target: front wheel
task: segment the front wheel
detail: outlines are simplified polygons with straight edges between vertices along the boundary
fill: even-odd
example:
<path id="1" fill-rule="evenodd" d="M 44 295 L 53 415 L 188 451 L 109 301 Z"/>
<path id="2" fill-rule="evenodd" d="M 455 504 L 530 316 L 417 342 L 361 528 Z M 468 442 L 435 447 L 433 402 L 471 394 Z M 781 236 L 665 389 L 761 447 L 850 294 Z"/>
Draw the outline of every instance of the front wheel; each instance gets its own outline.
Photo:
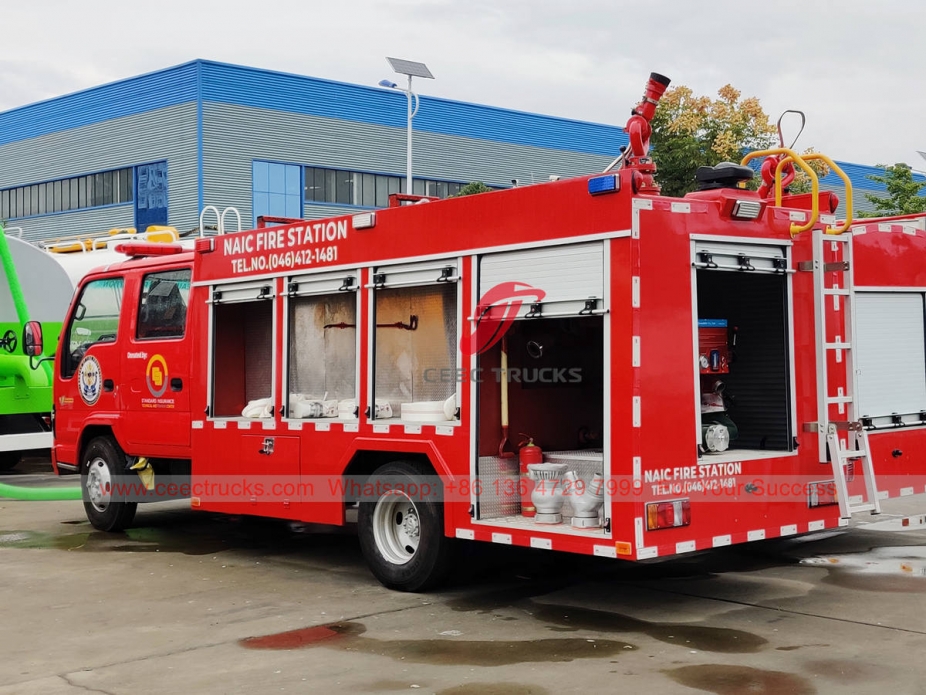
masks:
<path id="1" fill-rule="evenodd" d="M 138 503 L 126 501 L 126 491 L 123 487 L 127 481 L 124 472 L 126 456 L 113 438 L 106 436 L 94 438 L 85 449 L 81 471 L 81 485 L 84 508 L 91 525 L 98 530 L 110 532 L 120 531 L 132 524 Z"/>
<path id="2" fill-rule="evenodd" d="M 427 467 L 415 462 L 399 461 L 386 464 L 377 469 L 364 487 L 375 491 L 373 498 L 361 500 L 358 515 L 359 537 L 362 551 L 371 571 L 382 584 L 389 588 L 404 591 L 423 591 L 438 584 L 446 575 L 451 559 L 451 540 L 444 536 L 442 490 L 441 479 Z"/>

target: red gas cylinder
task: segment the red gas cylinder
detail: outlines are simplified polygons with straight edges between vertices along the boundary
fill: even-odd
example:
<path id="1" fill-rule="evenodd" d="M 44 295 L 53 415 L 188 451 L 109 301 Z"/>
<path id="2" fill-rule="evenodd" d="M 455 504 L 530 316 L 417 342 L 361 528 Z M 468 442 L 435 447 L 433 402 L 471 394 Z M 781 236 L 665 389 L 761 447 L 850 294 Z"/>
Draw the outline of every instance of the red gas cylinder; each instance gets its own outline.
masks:
<path id="1" fill-rule="evenodd" d="M 526 441 L 522 442 L 519 453 L 520 469 L 520 476 L 519 489 L 521 501 L 521 514 L 526 517 L 535 517 L 536 511 L 531 497 L 534 487 L 534 481 L 529 477 L 528 465 L 543 463 L 543 456 L 541 448 L 534 444 L 532 439 L 526 435 L 521 435 L 527 437 Z"/>

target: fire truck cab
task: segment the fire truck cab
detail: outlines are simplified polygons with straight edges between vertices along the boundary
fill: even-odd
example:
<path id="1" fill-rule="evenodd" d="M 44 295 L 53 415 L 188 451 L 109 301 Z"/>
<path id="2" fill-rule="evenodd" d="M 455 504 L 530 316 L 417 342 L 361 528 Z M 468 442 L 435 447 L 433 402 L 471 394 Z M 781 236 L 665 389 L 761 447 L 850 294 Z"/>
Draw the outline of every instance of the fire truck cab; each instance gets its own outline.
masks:
<path id="1" fill-rule="evenodd" d="M 162 473 L 188 474 L 191 455 L 190 420 L 191 368 L 190 357 L 197 317 L 187 317 L 194 255 L 176 245 L 140 243 L 146 254 L 90 273 L 81 282 L 67 316 L 55 362 L 54 435 L 53 464 L 59 473 L 82 473 L 87 515 L 96 528 L 117 531 L 131 523 L 137 504 L 132 501 L 119 502 L 119 497 L 132 497 L 125 491 L 114 493 L 115 485 L 127 476 L 126 452 L 141 452 Z M 120 248 L 131 257 L 138 251 L 130 243 Z"/>
<path id="2" fill-rule="evenodd" d="M 883 496 L 923 492 L 923 421 L 912 410 L 893 422 L 859 411 L 854 281 L 882 294 L 924 292 L 924 264 L 909 261 L 926 253 L 926 232 L 908 229 L 857 235 L 833 218 L 835 199 L 821 192 L 804 158 L 784 148 L 754 155 L 776 158 L 764 193 L 743 189 L 751 169 L 730 163 L 699 172 L 700 190 L 680 199 L 659 197 L 648 156 L 649 118 L 669 80 L 654 75 L 627 128 L 631 144 L 620 165 L 604 173 L 436 202 L 420 203 L 199 239 L 193 253 L 138 247 L 138 257 L 85 278 L 71 307 L 55 365 L 55 466 L 82 475 L 86 510 L 94 527 L 115 531 L 130 523 L 137 501 L 163 498 L 156 481 L 187 474 L 193 509 L 342 525 L 356 517 L 363 552 L 377 578 L 392 588 L 417 591 L 434 585 L 446 571 L 454 538 L 636 560 L 842 526 L 854 511 L 877 511 Z M 789 197 L 781 175 L 790 164 L 810 171 L 813 193 Z M 141 495 L 122 484 L 143 483 Z"/>

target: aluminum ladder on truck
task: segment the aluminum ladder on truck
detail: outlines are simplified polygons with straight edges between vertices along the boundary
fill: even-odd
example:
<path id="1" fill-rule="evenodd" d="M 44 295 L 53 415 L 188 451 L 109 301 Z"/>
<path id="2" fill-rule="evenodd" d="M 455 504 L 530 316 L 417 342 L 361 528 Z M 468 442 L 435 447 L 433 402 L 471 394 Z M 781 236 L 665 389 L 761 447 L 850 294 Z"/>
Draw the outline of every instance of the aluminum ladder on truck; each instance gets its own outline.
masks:
<path id="1" fill-rule="evenodd" d="M 849 518 L 855 513 L 868 511 L 874 514 L 880 513 L 880 503 L 870 451 L 869 438 L 858 417 L 857 378 L 853 331 L 855 318 L 851 233 L 827 234 L 817 228 L 813 233 L 813 261 L 818 408 L 817 429 L 821 464 L 827 462 L 827 451 L 832 466 L 841 518 Z M 864 499 L 851 499 L 848 494 L 848 472 L 851 465 L 855 471 L 860 466 L 865 486 Z M 838 367 L 831 370 L 830 355 Z M 835 334 L 832 340 L 828 334 L 828 326 Z M 830 417 L 834 407 L 838 415 Z"/>

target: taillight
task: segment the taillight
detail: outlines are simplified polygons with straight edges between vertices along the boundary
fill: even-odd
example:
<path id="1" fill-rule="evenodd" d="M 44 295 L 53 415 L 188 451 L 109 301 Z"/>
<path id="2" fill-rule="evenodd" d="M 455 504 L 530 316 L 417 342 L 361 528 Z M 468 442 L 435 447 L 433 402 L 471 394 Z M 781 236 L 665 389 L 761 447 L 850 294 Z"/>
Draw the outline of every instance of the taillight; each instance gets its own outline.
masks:
<path id="1" fill-rule="evenodd" d="M 834 480 L 827 480 L 818 482 L 810 483 L 808 493 L 808 507 L 812 508 L 816 507 L 834 505 L 838 503 L 835 482 Z"/>
<path id="2" fill-rule="evenodd" d="M 650 503 L 646 504 L 648 530 L 656 530 L 690 525 L 691 520 L 690 499 L 680 499 L 671 501 Z"/>

